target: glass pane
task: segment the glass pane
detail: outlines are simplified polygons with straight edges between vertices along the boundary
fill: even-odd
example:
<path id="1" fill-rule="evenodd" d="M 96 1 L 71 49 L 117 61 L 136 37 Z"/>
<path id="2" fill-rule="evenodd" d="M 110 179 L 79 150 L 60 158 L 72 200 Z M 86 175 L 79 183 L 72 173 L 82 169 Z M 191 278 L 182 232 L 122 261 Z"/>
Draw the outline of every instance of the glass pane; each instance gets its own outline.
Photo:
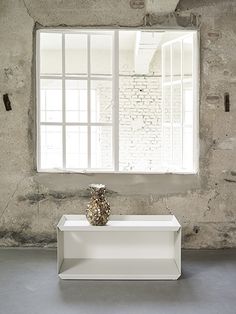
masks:
<path id="1" fill-rule="evenodd" d="M 130 31 L 124 30 L 126 31 L 119 31 L 119 74 L 122 75 L 122 74 L 129 75 L 134 74 L 137 70 L 137 62 L 139 65 L 139 59 L 137 59 L 137 54 L 134 59 L 135 51 L 135 45 L 136 41 L 138 41 L 141 35 L 141 31 Z"/>
<path id="2" fill-rule="evenodd" d="M 194 36 L 190 35 L 183 40 L 183 74 L 184 78 L 191 78 L 192 76 L 192 63 L 193 45 L 193 37 Z"/>
<path id="3" fill-rule="evenodd" d="M 183 168 L 187 170 L 192 170 L 193 166 L 193 132 L 192 128 L 185 127 L 183 130 Z"/>
<path id="4" fill-rule="evenodd" d="M 62 168 L 62 127 L 60 126 L 46 126 L 42 125 L 40 129 L 41 129 L 41 168 L 43 169 L 47 169 Z"/>
<path id="5" fill-rule="evenodd" d="M 111 75 L 112 71 L 112 35 L 108 35 L 100 34 L 102 35 L 97 34 L 99 35 L 91 35 L 91 73 L 97 75 Z"/>
<path id="6" fill-rule="evenodd" d="M 161 158 L 160 137 L 161 139 L 160 127 L 158 127 L 158 123 L 156 119 L 151 120 L 148 113 L 144 114 L 144 118 L 140 117 L 135 119 L 132 118 L 128 119 L 127 114 L 120 117 L 120 126 L 119 130 L 120 138 L 119 144 L 120 154 L 120 171 L 146 171 L 148 172 L 157 170 L 160 165 Z M 150 120 L 153 124 L 149 124 Z"/>
<path id="7" fill-rule="evenodd" d="M 182 129 L 183 128 L 174 126 L 173 129 L 173 166 L 180 168 L 182 168 Z"/>
<path id="8" fill-rule="evenodd" d="M 184 114 L 183 112 L 184 118 L 184 125 L 187 125 L 192 126 L 193 124 L 193 95 L 192 84 L 190 83 L 184 83 L 183 86 L 183 102 Z"/>
<path id="9" fill-rule="evenodd" d="M 40 33 L 40 74 L 43 75 L 61 75 L 62 73 L 62 34 L 54 33 Z"/>
<path id="10" fill-rule="evenodd" d="M 112 127 L 106 126 L 92 126 L 91 129 L 91 168 L 100 169 L 112 169 Z"/>
<path id="11" fill-rule="evenodd" d="M 65 91 L 66 97 L 66 122 L 87 122 L 87 81 L 81 80 L 66 80 L 66 93 Z"/>
<path id="12" fill-rule="evenodd" d="M 177 84 L 172 85 L 172 118 L 173 123 L 181 123 L 182 110 L 181 91 L 181 84 L 177 83 Z"/>
<path id="13" fill-rule="evenodd" d="M 165 46 L 163 48 L 164 67 L 163 69 L 164 71 L 163 75 L 164 77 L 164 82 L 170 82 L 171 78 L 171 49 L 169 45 Z"/>
<path id="14" fill-rule="evenodd" d="M 171 141 L 172 136 L 171 134 L 172 130 L 170 126 L 164 126 L 163 131 L 162 146 L 163 144 L 163 160 L 164 166 L 165 164 L 167 168 L 171 166 L 172 164 L 172 139 Z"/>
<path id="15" fill-rule="evenodd" d="M 97 81 L 91 81 L 91 121 L 94 122 L 107 122 L 107 123 L 111 122 L 112 112 L 112 82 L 110 81 L 103 81 L 99 80 Z"/>
<path id="16" fill-rule="evenodd" d="M 181 78 L 181 43 L 179 42 L 175 42 L 177 43 L 173 43 L 172 48 L 172 81 L 180 80 Z"/>
<path id="17" fill-rule="evenodd" d="M 162 114 L 161 83 L 161 78 L 154 76 L 145 76 L 141 75 L 135 76 L 121 75 L 119 79 L 119 135 L 119 149 L 120 153 L 119 158 L 120 161 L 119 166 L 120 171 L 147 171 L 147 172 L 160 170 L 161 162 L 161 154 Z"/>
<path id="18" fill-rule="evenodd" d="M 62 81 L 57 79 L 56 80 L 46 79 L 41 79 L 40 84 L 40 121 L 43 122 L 61 122 L 62 120 Z"/>
<path id="19" fill-rule="evenodd" d="M 88 166 L 87 161 L 88 157 L 87 152 L 87 127 L 85 126 L 67 126 L 66 129 L 66 167 L 70 169 L 85 168 Z"/>
<path id="20" fill-rule="evenodd" d="M 87 35 L 83 34 L 66 34 L 65 37 L 65 69 L 66 75 L 79 75 L 77 76 L 86 75 L 87 73 Z"/>
<path id="21" fill-rule="evenodd" d="M 164 116 L 164 121 L 162 122 L 166 123 L 170 123 L 171 121 L 171 86 L 165 86 L 164 89 L 164 104 L 163 102 L 164 110 L 163 114 Z"/>
<path id="22" fill-rule="evenodd" d="M 190 83 L 184 83 L 183 86 L 183 96 L 184 110 L 187 111 L 193 111 L 193 91 L 192 84 Z"/>

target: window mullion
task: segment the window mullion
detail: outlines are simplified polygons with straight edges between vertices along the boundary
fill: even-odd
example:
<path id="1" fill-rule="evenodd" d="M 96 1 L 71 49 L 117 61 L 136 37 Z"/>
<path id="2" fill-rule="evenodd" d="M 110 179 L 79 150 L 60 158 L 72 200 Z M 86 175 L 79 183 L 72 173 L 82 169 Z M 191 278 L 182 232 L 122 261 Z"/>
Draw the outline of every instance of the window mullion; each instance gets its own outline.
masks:
<path id="1" fill-rule="evenodd" d="M 170 47 L 170 63 L 171 87 L 170 107 L 170 111 L 171 127 L 171 133 L 170 131 L 171 137 L 171 169 L 173 166 L 173 45 L 171 42 Z"/>
<path id="2" fill-rule="evenodd" d="M 162 76 L 161 81 L 162 79 L 162 87 L 161 85 L 162 91 L 162 103 L 161 107 L 162 111 L 162 116 L 161 135 L 161 165 L 163 168 L 164 160 L 164 102 L 165 96 L 164 81 L 166 69 L 164 68 L 165 60 L 165 55 L 164 53 L 165 49 L 163 45 L 161 48 L 161 53 L 162 61 L 161 59 L 162 72 Z"/>
<path id="3" fill-rule="evenodd" d="M 193 100 L 192 98 L 193 104 L 193 123 L 192 127 L 193 135 L 193 168 L 195 172 L 198 168 L 199 166 L 199 111 L 198 104 L 199 100 L 198 98 L 199 96 L 197 92 L 199 88 L 198 83 L 199 85 L 198 61 L 199 63 L 199 50 L 197 44 L 198 44 L 197 39 L 197 34 L 195 33 L 196 34 L 191 34 L 192 38 L 192 84 L 193 96 L 192 94 Z"/>
<path id="4" fill-rule="evenodd" d="M 40 70 L 40 49 L 41 45 L 40 40 L 40 33 L 37 33 L 36 36 L 36 79 L 37 89 L 36 93 L 37 97 L 37 169 L 41 169 L 41 123 L 41 102 L 40 97 L 41 89 Z"/>
<path id="5" fill-rule="evenodd" d="M 113 83 L 112 81 L 113 87 L 113 100 L 112 113 L 113 135 L 113 142 L 112 140 L 113 146 L 113 166 L 115 171 L 119 171 L 119 31 L 115 30 L 113 34 L 113 49 L 112 53 L 113 57 Z"/>
<path id="6" fill-rule="evenodd" d="M 91 36 L 89 33 L 87 36 L 87 68 L 88 72 L 87 89 L 87 100 L 88 98 L 87 105 L 87 116 L 88 128 L 87 132 L 88 140 L 87 144 L 88 164 L 88 169 L 91 169 L 91 59 Z"/>
<path id="7" fill-rule="evenodd" d="M 65 35 L 66 34 L 62 33 L 62 141 L 63 159 L 62 157 L 63 163 L 63 169 L 66 169 L 66 127 L 65 122 L 66 124 L 65 117 L 66 113 L 65 112 Z"/>
<path id="8" fill-rule="evenodd" d="M 181 143 L 182 147 L 181 148 L 181 169 L 183 169 L 183 148 L 184 143 L 183 139 L 184 139 L 183 135 L 183 131 L 184 115 L 184 108 L 183 91 L 183 40 L 180 41 L 181 45 Z"/>

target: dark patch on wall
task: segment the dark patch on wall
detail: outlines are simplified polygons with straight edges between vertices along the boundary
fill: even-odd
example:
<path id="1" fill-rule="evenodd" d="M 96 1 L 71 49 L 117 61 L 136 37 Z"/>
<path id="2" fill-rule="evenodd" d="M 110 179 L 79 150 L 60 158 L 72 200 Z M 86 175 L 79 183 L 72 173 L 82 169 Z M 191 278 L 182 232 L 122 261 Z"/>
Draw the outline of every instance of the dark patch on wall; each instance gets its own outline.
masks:
<path id="1" fill-rule="evenodd" d="M 193 231 L 190 231 L 186 232 L 183 236 L 183 242 L 186 243 L 184 242 L 189 242 L 199 233 L 200 229 L 200 227 L 196 225 L 195 225 L 192 230 Z"/>
<path id="2" fill-rule="evenodd" d="M 87 189 L 83 189 L 75 191 L 52 191 L 52 190 L 45 193 L 29 193 L 25 195 L 18 196 L 18 201 L 22 202 L 27 200 L 30 204 L 34 204 L 39 202 L 43 200 L 49 199 L 53 201 L 68 200 L 68 199 L 89 198 L 90 196 L 90 191 L 87 187 Z M 118 194 L 117 192 L 107 189 L 106 191 L 106 195 L 109 196 L 113 196 Z"/>
<path id="3" fill-rule="evenodd" d="M 29 193 L 24 196 L 18 196 L 18 201 L 28 201 L 31 203 L 29 204 L 34 204 L 39 202 L 46 198 L 46 195 L 42 193 L 43 194 L 39 193 Z"/>
<path id="4" fill-rule="evenodd" d="M 57 241 L 56 236 L 56 232 L 52 233 L 46 233 L 42 232 L 42 233 L 33 234 L 27 231 L 28 230 L 17 232 L 18 231 L 8 230 L 1 230 L 0 233 L 0 238 L 2 243 L 10 241 L 14 241 L 15 242 L 15 246 L 41 246 L 39 247 L 51 245 L 55 246 L 55 245 Z"/>
<path id="5" fill-rule="evenodd" d="M 192 25 L 192 21 L 190 16 L 186 16 L 176 15 L 176 21 L 178 25 L 182 27 L 186 27 Z M 196 23 L 195 21 L 194 24 Z"/>
<path id="6" fill-rule="evenodd" d="M 208 103 L 213 104 L 218 104 L 220 100 L 220 96 L 218 95 L 207 95 L 206 100 Z"/>
<path id="7" fill-rule="evenodd" d="M 7 80 L 12 78 L 13 76 L 13 72 L 12 68 L 8 67 L 10 68 L 4 68 L 4 73 L 7 79 Z"/>
<path id="8" fill-rule="evenodd" d="M 221 37 L 221 33 L 217 30 L 210 30 L 207 34 L 208 37 L 211 42 L 215 42 L 216 41 Z"/>
<path id="9" fill-rule="evenodd" d="M 186 242 L 192 241 L 191 240 L 194 235 L 193 233 L 187 233 L 183 235 L 183 240 L 184 244 Z"/>
<path id="10" fill-rule="evenodd" d="M 218 67 L 218 69 L 220 65 L 224 65 L 224 63 L 223 59 L 219 56 L 211 56 L 207 58 L 206 61 L 209 66 L 209 67 L 213 68 L 214 67 Z"/>
<path id="11" fill-rule="evenodd" d="M 133 9 L 143 9 L 145 5 L 145 1 L 143 0 L 130 0 L 130 7 Z"/>
<path id="12" fill-rule="evenodd" d="M 192 13 L 186 14 L 182 14 L 181 12 L 178 11 L 168 14 L 159 15 L 155 14 L 149 14 L 149 13 L 144 16 L 143 22 L 143 26 L 154 26 L 154 25 L 163 27 L 163 28 L 167 27 L 168 29 L 169 25 L 173 25 L 178 26 L 183 28 L 187 27 L 194 28 L 198 28 L 200 25 L 201 16 L 200 15 L 196 15 Z"/>
<path id="13" fill-rule="evenodd" d="M 48 196 L 50 196 L 55 199 L 60 200 L 71 198 L 73 198 L 77 195 L 75 193 L 71 192 L 62 192 L 54 191 L 50 191 L 48 194 Z"/>
<path id="14" fill-rule="evenodd" d="M 229 183 L 236 183 L 236 180 L 230 179 L 225 179 L 223 180 Z"/>

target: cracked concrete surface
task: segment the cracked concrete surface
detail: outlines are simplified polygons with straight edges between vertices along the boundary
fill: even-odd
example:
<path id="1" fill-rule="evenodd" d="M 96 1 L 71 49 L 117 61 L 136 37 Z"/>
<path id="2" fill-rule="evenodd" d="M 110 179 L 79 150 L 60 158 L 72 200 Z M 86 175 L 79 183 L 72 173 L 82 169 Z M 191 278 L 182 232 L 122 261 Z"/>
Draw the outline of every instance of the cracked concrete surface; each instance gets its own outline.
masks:
<path id="1" fill-rule="evenodd" d="M 236 166 L 236 88 L 236 63 L 235 58 L 236 36 L 236 2 L 232 0 L 219 1 L 181 0 L 174 13 L 162 15 L 151 14 L 145 21 L 146 7 L 133 9 L 128 1 L 102 0 L 89 1 L 81 0 L 9 0 L 0 2 L 0 165 L 0 246 L 56 246 L 56 225 L 62 214 L 75 214 L 84 212 L 89 196 L 87 189 L 89 183 L 105 183 L 109 189 L 108 197 L 113 214 L 162 214 L 171 213 L 175 214 L 183 226 L 183 248 L 222 248 L 236 246 L 236 186 L 235 182 Z M 143 26 L 143 22 L 157 28 L 200 28 L 200 69 L 201 75 L 200 98 L 200 175 L 139 175 L 39 174 L 35 170 L 35 132 L 34 39 L 36 27 L 81 26 L 126 26 L 130 27 Z M 6 112 L 1 96 L 8 92 L 12 105 L 12 111 Z M 231 109 L 229 113 L 224 112 L 224 95 L 227 91 L 230 95 Z"/>

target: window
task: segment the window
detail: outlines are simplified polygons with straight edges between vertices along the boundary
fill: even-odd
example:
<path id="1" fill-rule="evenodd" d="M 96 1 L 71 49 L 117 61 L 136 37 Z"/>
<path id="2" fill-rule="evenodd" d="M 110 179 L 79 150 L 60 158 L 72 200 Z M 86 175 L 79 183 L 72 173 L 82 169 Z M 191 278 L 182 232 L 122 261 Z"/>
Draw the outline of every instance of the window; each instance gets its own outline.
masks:
<path id="1" fill-rule="evenodd" d="M 193 31 L 118 30 L 49 30 L 37 31 L 37 171 L 68 172 L 87 172 L 170 173 L 196 173 L 198 169 L 198 116 L 197 93 L 198 84 L 197 57 L 197 33 Z"/>

